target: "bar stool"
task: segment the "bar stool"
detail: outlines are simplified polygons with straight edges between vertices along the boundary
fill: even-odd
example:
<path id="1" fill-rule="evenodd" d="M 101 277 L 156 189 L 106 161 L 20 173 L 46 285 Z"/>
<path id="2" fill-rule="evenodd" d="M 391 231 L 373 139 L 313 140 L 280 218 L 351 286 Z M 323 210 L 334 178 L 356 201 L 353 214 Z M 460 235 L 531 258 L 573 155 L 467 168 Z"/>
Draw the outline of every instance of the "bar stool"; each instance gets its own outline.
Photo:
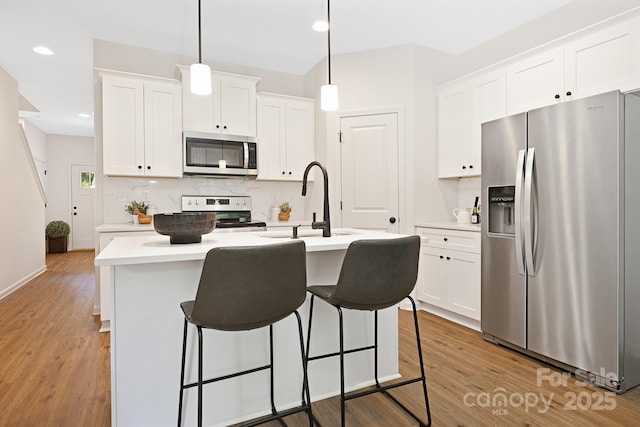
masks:
<path id="1" fill-rule="evenodd" d="M 423 426 L 431 426 L 431 420 L 415 302 L 410 296 L 417 279 L 420 240 L 419 235 L 392 239 L 375 239 L 354 241 L 348 247 L 336 285 L 324 286 L 311 286 L 306 289 L 311 294 L 307 346 L 307 362 L 335 356 L 340 357 L 340 379 L 341 425 L 345 427 L 345 401 L 374 393 L 381 392 L 393 401 Z M 405 299 L 409 299 L 412 305 L 421 376 L 411 379 L 385 386 L 380 385 L 378 378 L 378 310 L 390 307 Z M 337 308 L 339 319 L 339 352 L 310 357 L 310 342 L 314 301 L 316 296 Z M 375 388 L 345 396 L 344 375 L 344 354 L 374 349 Z M 343 308 L 358 310 L 374 311 L 374 344 L 367 346 L 348 350 L 344 350 Z M 427 424 L 386 391 L 392 389 L 417 382 L 422 382 L 427 418 Z"/>
<path id="2" fill-rule="evenodd" d="M 301 318 L 297 310 L 306 299 L 306 251 L 304 242 L 300 240 L 283 243 L 249 247 L 218 247 L 210 250 L 206 255 L 195 300 L 183 302 L 180 306 L 185 316 L 182 350 L 181 380 L 179 402 L 178 427 L 181 427 L 183 395 L 185 389 L 198 386 L 198 426 L 202 426 L 202 385 L 208 384 L 268 369 L 270 373 L 271 416 L 244 425 L 253 426 L 306 410 L 312 425 L 312 417 L 307 377 Z M 243 331 L 261 328 L 269 325 L 270 361 L 266 365 L 206 380 L 202 379 L 203 353 L 202 328 L 224 331 Z M 287 317 L 294 312 L 297 318 L 303 376 L 303 393 L 301 406 L 281 412 L 276 411 L 274 400 L 273 343 L 273 324 Z M 198 379 L 196 383 L 184 384 L 187 335 L 189 323 L 196 326 L 198 335 Z"/>

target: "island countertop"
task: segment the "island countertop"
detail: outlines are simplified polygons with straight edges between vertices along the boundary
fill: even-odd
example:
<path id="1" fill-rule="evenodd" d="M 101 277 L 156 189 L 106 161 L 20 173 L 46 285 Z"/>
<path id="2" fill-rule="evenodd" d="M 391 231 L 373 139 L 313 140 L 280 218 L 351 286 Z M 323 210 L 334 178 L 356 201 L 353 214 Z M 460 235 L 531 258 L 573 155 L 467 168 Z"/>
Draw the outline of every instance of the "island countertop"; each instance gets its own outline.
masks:
<path id="1" fill-rule="evenodd" d="M 292 230 L 277 230 L 275 231 L 241 232 L 231 233 L 211 233 L 203 235 L 201 243 L 187 244 L 169 244 L 169 236 L 160 235 L 123 237 L 114 239 L 95 259 L 95 266 L 110 266 L 179 261 L 203 260 L 209 250 L 215 247 L 236 246 L 260 246 L 291 240 Z M 398 237 L 402 235 L 383 232 L 358 229 L 344 228 L 332 230 L 332 237 L 322 238 L 322 230 L 299 230 L 299 238 L 305 241 L 307 252 L 342 250 L 346 249 L 353 240 L 378 238 L 385 239 Z"/>

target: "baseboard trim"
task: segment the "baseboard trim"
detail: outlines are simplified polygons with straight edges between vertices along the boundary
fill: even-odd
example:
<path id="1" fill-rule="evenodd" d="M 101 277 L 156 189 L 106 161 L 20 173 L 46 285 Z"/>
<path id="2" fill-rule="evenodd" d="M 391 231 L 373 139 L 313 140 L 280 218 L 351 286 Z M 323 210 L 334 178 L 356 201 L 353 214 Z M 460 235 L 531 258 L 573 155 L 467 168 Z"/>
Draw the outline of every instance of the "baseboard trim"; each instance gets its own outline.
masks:
<path id="1" fill-rule="evenodd" d="M 44 265 L 38 269 L 12 285 L 6 289 L 0 292 L 0 300 L 1 300 L 21 287 L 30 281 L 34 278 L 40 275 L 46 271 L 46 265 Z"/>

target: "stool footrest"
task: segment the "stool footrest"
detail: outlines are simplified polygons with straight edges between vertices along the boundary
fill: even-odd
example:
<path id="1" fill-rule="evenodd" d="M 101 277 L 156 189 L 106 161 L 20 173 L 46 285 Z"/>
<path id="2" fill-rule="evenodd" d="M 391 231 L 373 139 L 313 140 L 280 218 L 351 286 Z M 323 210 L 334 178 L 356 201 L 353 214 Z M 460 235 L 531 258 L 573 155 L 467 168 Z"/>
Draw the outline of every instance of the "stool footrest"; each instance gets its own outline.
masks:
<path id="1" fill-rule="evenodd" d="M 327 354 L 310 357 L 307 358 L 308 361 L 311 361 L 330 357 L 339 356 L 341 352 L 336 352 L 332 353 Z M 366 350 L 371 350 L 375 349 L 375 345 L 371 345 L 369 346 L 363 347 L 344 351 L 343 354 L 348 354 Z"/>
<path id="2" fill-rule="evenodd" d="M 222 376 L 202 381 L 203 385 L 232 378 L 248 374 L 257 372 L 268 369 L 272 366 L 270 365 L 267 365 L 251 369 L 236 373 Z M 183 389 L 185 389 L 197 386 L 198 384 L 196 381 L 195 383 L 191 383 L 183 385 Z"/>

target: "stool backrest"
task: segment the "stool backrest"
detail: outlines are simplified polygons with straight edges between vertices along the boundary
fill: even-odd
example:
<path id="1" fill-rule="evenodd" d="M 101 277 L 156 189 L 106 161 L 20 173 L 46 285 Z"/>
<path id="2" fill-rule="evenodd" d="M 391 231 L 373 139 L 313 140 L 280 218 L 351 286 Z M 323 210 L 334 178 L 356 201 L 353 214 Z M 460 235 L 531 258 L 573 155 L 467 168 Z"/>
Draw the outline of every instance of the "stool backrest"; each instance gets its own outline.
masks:
<path id="1" fill-rule="evenodd" d="M 196 324 L 215 329 L 233 331 L 254 329 L 271 324 L 288 316 L 304 302 L 306 295 L 306 248 L 302 240 L 283 243 L 248 247 L 220 247 L 212 249 L 206 255 L 192 314 L 192 318 Z"/>
<path id="2" fill-rule="evenodd" d="M 386 308 L 398 303 L 412 292 L 417 280 L 420 240 L 419 235 L 399 238 L 358 240 L 351 243 L 345 256 L 335 291 L 328 299 L 329 303 L 347 308 L 366 310 L 376 310 Z"/>

